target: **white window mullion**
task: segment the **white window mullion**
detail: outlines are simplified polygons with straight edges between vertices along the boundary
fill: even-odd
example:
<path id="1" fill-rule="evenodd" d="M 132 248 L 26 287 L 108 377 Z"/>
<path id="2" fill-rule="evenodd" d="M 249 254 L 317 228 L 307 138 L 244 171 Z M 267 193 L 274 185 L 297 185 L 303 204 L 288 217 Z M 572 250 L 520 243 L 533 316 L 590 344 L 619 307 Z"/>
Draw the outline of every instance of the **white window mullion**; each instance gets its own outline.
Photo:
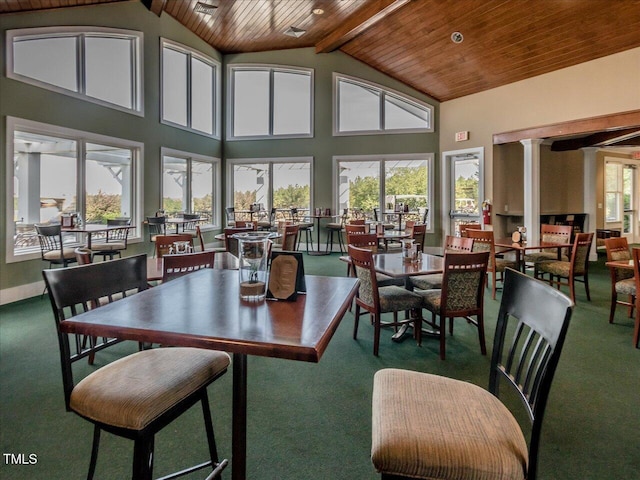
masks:
<path id="1" fill-rule="evenodd" d="M 76 37 L 77 57 L 77 67 L 78 89 L 78 93 L 86 96 L 86 71 L 85 50 L 84 46 L 85 40 L 85 36 L 86 35 L 82 34 Z"/>

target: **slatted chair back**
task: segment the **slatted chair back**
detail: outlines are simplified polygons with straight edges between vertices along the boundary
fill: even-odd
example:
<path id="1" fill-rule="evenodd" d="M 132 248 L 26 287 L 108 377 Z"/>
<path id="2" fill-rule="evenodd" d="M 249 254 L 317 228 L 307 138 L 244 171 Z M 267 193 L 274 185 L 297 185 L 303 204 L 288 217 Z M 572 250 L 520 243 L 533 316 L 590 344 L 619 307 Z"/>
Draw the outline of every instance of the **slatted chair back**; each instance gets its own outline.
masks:
<path id="1" fill-rule="evenodd" d="M 171 234 L 169 235 L 157 235 L 155 243 L 156 243 L 155 254 L 156 258 L 162 258 L 165 254 L 170 254 L 175 242 L 188 242 L 193 249 L 193 236 L 189 234 Z"/>
<path id="2" fill-rule="evenodd" d="M 422 224 L 414 224 L 411 228 L 411 234 L 410 238 L 414 239 L 414 243 L 417 247 L 418 251 L 421 252 L 424 250 L 424 244 L 426 236 L 426 225 Z"/>
<path id="3" fill-rule="evenodd" d="M 214 268 L 215 251 L 203 251 L 194 253 L 163 255 L 163 282 L 168 281 L 204 268 Z"/>
<path id="4" fill-rule="evenodd" d="M 99 306 L 147 289 L 147 255 L 143 254 L 107 262 L 99 262 L 70 268 L 43 270 L 43 275 L 53 310 L 60 350 L 66 409 L 69 410 L 70 396 L 75 384 L 73 374 L 72 365 L 80 359 L 93 355 L 97 352 L 119 342 L 119 339 L 99 338 L 92 337 L 87 339 L 82 336 L 67 334 L 60 331 L 60 324 L 66 319 Z"/>
<path id="5" fill-rule="evenodd" d="M 504 383 L 517 393 L 527 411 L 532 427 L 529 445 L 529 461 L 527 478 L 536 478 L 539 445 L 542 422 L 552 381 L 554 376 L 566 335 L 574 306 L 573 302 L 565 295 L 535 280 L 531 277 L 507 268 L 505 273 L 504 290 L 498 316 L 493 348 L 489 385 L 489 391 L 498 397 L 500 382 Z"/>
<path id="6" fill-rule="evenodd" d="M 48 262 L 50 266 L 56 264 L 66 266 L 72 263 L 76 262 L 75 249 L 70 247 L 65 247 L 62 235 L 61 224 L 36 224 L 35 226 L 40 246 L 42 260 Z"/>
<path id="7" fill-rule="evenodd" d="M 447 252 L 472 253 L 473 249 L 474 239 L 466 237 L 458 237 L 450 235 L 445 237 L 444 251 Z"/>
<path id="8" fill-rule="evenodd" d="M 347 244 L 358 248 L 370 250 L 373 253 L 377 253 L 379 248 L 379 244 L 377 236 L 375 233 L 350 233 L 347 237 Z"/>
<path id="9" fill-rule="evenodd" d="M 357 224 L 349 223 L 345 225 L 345 233 L 347 237 L 347 238 L 352 234 L 362 234 L 367 233 L 367 226 L 363 223 L 361 224 Z"/>
<path id="10" fill-rule="evenodd" d="M 469 223 L 467 224 L 462 224 L 458 225 L 458 229 L 461 237 L 467 237 L 468 235 L 468 230 L 481 230 L 482 226 L 478 223 Z"/>

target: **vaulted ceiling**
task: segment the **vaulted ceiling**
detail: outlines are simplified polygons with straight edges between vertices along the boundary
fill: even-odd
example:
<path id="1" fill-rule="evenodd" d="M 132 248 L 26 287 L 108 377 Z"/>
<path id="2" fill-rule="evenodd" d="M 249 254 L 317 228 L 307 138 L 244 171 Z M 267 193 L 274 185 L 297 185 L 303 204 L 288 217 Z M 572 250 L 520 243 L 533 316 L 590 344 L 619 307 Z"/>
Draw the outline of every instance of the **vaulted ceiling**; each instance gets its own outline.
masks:
<path id="1" fill-rule="evenodd" d="M 141 1 L 155 14 L 172 16 L 222 53 L 259 51 L 307 47 L 314 47 L 318 53 L 339 50 L 440 101 L 447 101 L 640 46 L 640 0 L 201 0 L 212 8 L 212 15 L 196 12 L 197 0 L 0 0 L 0 13 L 17 12 L 126 1 Z M 289 36 L 284 33 L 292 27 L 305 32 L 300 36 Z M 451 41 L 454 32 L 461 34 L 462 43 Z M 321 14 L 312 13 L 316 9 L 323 10 Z"/>

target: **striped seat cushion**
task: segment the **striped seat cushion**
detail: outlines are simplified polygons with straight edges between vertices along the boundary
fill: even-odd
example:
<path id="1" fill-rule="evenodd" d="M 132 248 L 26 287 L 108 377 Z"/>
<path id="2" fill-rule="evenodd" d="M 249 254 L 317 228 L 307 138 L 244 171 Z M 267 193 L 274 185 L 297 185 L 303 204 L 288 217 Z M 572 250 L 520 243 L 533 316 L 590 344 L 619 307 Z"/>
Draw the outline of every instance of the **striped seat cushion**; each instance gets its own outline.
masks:
<path id="1" fill-rule="evenodd" d="M 473 384 L 430 374 L 394 369 L 384 369 L 377 372 L 374 378 L 372 413 L 372 461 L 378 472 L 420 479 L 455 479 L 459 480 L 524 479 L 528 458 L 527 444 L 518 423 L 506 407 L 494 396 L 487 391 Z"/>
<path id="2" fill-rule="evenodd" d="M 141 430 L 178 403 L 209 383 L 228 368 L 230 361 L 229 355 L 223 352 L 202 349 L 178 347 L 174 348 L 159 348 L 138 352 L 118 360 L 99 369 L 79 382 L 72 392 L 70 402 L 71 409 L 83 417 L 110 425 L 135 430 Z"/>

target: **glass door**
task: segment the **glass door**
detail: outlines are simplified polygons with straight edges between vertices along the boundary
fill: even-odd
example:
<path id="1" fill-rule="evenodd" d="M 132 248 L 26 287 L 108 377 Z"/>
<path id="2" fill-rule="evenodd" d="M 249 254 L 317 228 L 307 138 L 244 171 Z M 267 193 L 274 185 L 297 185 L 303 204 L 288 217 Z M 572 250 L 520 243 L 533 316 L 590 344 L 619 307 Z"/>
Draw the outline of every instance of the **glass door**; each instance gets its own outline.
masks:
<path id="1" fill-rule="evenodd" d="M 456 154 L 449 156 L 450 182 L 450 234 L 459 236 L 459 225 L 471 223 L 481 223 L 482 187 L 482 168 L 480 151 L 467 153 Z"/>

